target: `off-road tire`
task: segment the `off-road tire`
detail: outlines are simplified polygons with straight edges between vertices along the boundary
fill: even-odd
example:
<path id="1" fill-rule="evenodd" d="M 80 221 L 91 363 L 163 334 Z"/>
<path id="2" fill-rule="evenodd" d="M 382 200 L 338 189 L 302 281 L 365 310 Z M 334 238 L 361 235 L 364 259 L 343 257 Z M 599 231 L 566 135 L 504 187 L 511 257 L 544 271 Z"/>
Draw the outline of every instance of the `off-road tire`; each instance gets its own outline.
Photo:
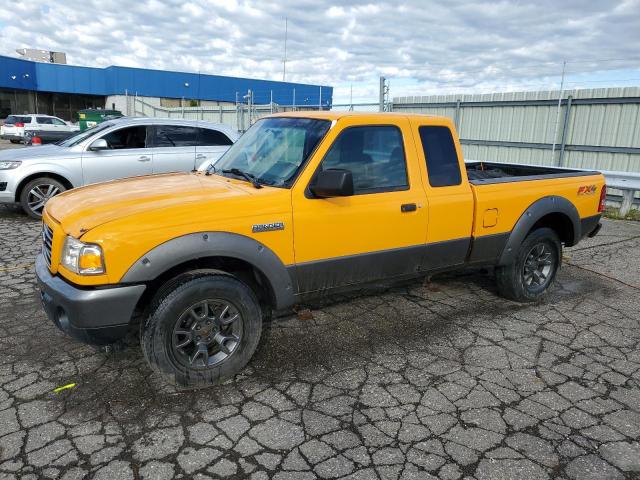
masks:
<path id="1" fill-rule="evenodd" d="M 20 204 L 24 212 L 32 218 L 41 220 L 43 205 L 39 211 L 34 210 L 30 204 L 30 192 L 39 187 L 45 190 L 47 186 L 51 186 L 58 191 L 53 195 L 57 195 L 67 190 L 67 188 L 59 181 L 53 178 L 47 177 L 39 177 L 27 183 L 22 190 L 20 194 Z"/>
<path id="2" fill-rule="evenodd" d="M 168 381 L 183 387 L 199 387 L 218 384 L 240 372 L 246 365 L 254 353 L 261 337 L 263 313 L 255 294 L 247 285 L 228 273 L 214 270 L 205 270 L 186 273 L 175 279 L 161 289 L 150 307 L 149 314 L 141 325 L 140 342 L 146 360 L 153 369 L 158 372 Z M 219 364 L 213 366 L 195 368 L 186 366 L 178 360 L 172 342 L 174 327 L 185 310 L 199 301 L 213 298 L 224 299 L 233 304 L 241 315 L 243 332 L 235 350 Z"/>
<path id="3" fill-rule="evenodd" d="M 513 262 L 508 265 L 496 267 L 496 277 L 498 292 L 503 297 L 520 302 L 534 302 L 539 300 L 545 295 L 552 284 L 561 265 L 562 253 L 562 246 L 559 238 L 555 231 L 549 228 L 538 228 L 528 234 L 522 243 Z M 551 268 L 542 285 L 527 285 L 525 278 L 525 263 L 534 248 L 538 248 L 540 246 L 550 252 L 552 264 Z"/>

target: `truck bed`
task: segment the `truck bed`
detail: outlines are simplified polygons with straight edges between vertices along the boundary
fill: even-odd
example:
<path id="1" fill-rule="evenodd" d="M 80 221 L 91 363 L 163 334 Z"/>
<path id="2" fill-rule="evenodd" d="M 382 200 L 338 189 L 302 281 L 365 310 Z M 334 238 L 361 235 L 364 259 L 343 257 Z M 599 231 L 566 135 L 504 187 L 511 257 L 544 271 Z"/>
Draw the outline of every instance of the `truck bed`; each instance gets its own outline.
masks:
<path id="1" fill-rule="evenodd" d="M 476 185 L 480 185 L 548 179 L 590 175 L 597 173 L 593 171 L 571 169 L 555 167 L 547 167 L 488 162 L 471 161 L 465 163 L 469 182 Z"/>

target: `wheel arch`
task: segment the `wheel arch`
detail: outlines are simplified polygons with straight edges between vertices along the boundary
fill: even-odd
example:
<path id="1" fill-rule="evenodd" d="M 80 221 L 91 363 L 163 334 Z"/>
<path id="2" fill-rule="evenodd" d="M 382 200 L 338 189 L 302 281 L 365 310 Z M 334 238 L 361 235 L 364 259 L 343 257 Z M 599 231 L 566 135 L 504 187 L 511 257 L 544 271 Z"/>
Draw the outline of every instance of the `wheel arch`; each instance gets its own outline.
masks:
<path id="1" fill-rule="evenodd" d="M 506 265 L 512 262 L 517 254 L 518 248 L 530 232 L 536 228 L 547 227 L 553 229 L 566 246 L 573 246 L 581 237 L 581 222 L 579 214 L 574 204 L 562 196 L 548 196 L 540 199 L 529 206 L 517 221 L 499 258 L 498 265 Z"/>
<path id="2" fill-rule="evenodd" d="M 19 202 L 23 190 L 26 185 L 33 180 L 40 178 L 51 178 L 56 180 L 60 182 L 68 189 L 74 188 L 73 184 L 64 176 L 58 173 L 44 171 L 42 172 L 36 172 L 26 176 L 19 182 L 15 190 L 15 196 L 14 198 L 15 202 Z"/>
<path id="3" fill-rule="evenodd" d="M 129 269 L 119 282 L 126 283 L 142 283 L 151 284 L 152 288 L 146 289 L 152 292 L 180 274 L 196 269 L 215 269 L 236 275 L 255 289 L 260 289 L 256 293 L 273 308 L 277 310 L 288 308 L 294 304 L 294 283 L 285 266 L 276 254 L 263 244 L 251 238 L 237 234 L 225 232 L 200 232 L 182 236 L 168 241 L 154 248 L 139 258 Z"/>

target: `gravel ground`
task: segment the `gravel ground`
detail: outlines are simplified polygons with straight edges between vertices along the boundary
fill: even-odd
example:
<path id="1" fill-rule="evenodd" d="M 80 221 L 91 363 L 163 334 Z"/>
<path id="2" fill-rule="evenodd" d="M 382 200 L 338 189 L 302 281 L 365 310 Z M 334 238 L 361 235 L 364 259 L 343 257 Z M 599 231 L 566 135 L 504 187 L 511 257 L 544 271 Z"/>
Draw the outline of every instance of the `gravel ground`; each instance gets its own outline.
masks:
<path id="1" fill-rule="evenodd" d="M 185 392 L 164 385 L 146 365 L 138 349 L 106 354 L 68 339 L 46 320 L 35 289 L 33 258 L 39 248 L 39 224 L 12 210 L 0 210 L 0 478 L 128 479 L 199 478 L 301 479 L 346 477 L 357 479 L 599 479 L 640 478 L 640 224 L 607 220 L 600 235 L 566 252 L 565 264 L 548 298 L 540 305 L 522 305 L 497 298 L 491 273 L 463 272 L 374 293 L 335 298 L 311 306 L 311 314 L 284 318 L 273 324 L 249 367 L 232 381 L 217 387 Z M 72 383 L 78 386 L 55 394 L 52 389 Z"/>

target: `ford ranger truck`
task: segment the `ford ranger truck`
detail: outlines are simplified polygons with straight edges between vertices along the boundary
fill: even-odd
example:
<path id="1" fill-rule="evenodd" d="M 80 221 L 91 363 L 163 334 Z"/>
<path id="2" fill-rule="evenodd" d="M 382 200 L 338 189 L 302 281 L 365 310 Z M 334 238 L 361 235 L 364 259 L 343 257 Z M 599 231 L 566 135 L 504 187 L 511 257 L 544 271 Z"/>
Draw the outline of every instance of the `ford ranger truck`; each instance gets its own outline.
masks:
<path id="1" fill-rule="evenodd" d="M 465 163 L 452 121 L 434 116 L 384 113 L 322 112 L 281 113 L 259 120 L 207 171 L 131 178 L 74 189 L 49 200 L 43 214 L 43 249 L 35 265 L 44 308 L 55 325 L 73 337 L 92 344 L 109 344 L 121 340 L 132 327 L 139 328 L 141 347 L 150 366 L 181 385 L 213 384 L 237 373 L 248 363 L 259 341 L 263 322 L 272 312 L 285 311 L 303 300 L 372 282 L 401 280 L 474 265 L 495 267 L 498 294 L 519 302 L 538 301 L 550 287 L 561 265 L 562 246 L 571 246 L 598 232 L 605 199 L 605 180 L 599 172 L 482 162 Z"/>

